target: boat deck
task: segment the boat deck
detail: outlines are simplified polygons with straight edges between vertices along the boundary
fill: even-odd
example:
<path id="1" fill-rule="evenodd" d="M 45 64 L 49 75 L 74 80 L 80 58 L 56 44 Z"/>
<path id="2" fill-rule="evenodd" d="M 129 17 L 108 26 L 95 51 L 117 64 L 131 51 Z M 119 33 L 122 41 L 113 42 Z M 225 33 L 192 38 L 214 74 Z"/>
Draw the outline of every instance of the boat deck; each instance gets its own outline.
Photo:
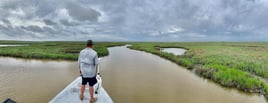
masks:
<path id="1" fill-rule="evenodd" d="M 89 88 L 87 84 L 86 89 L 84 95 L 84 99 L 82 102 L 79 97 L 80 91 L 81 81 L 81 77 L 78 77 L 70 84 L 65 88 L 56 96 L 48 103 L 90 103 L 89 100 L 90 100 L 89 91 L 88 92 Z M 97 98 L 97 101 L 94 103 L 113 103 L 112 99 L 110 97 L 106 91 L 101 87 L 98 94 L 96 94 L 93 96 Z M 97 87 L 97 82 L 96 85 L 93 87 Z"/>

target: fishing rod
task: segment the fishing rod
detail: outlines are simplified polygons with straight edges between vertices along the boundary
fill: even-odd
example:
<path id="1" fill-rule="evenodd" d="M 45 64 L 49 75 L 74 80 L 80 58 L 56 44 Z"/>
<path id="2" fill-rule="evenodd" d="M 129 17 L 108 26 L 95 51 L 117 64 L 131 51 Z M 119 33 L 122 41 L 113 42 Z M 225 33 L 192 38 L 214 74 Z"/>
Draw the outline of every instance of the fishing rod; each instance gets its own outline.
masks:
<path id="1" fill-rule="evenodd" d="M 98 63 L 96 67 L 97 71 L 96 69 L 96 74 L 97 84 L 98 82 L 96 89 L 95 90 L 95 94 L 98 94 L 100 90 L 100 88 L 102 84 L 102 79 L 100 73 L 100 68 L 99 70 L 100 66 L 100 63 Z M 99 60 L 99 62 L 103 59 L 101 58 L 97 59 Z"/>

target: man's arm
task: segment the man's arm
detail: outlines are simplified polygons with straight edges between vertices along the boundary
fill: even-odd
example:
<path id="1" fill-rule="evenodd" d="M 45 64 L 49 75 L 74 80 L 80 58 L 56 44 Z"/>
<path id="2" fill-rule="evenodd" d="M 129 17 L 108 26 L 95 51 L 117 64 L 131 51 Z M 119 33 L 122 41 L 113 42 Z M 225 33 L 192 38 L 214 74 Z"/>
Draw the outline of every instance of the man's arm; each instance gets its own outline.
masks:
<path id="1" fill-rule="evenodd" d="M 99 73 L 98 66 L 99 66 L 98 63 L 99 65 L 98 55 L 96 55 L 94 61 L 95 66 L 97 75 Z"/>
<path id="2" fill-rule="evenodd" d="M 80 74 L 81 76 L 82 72 L 81 74 L 80 62 L 80 54 L 79 52 L 78 61 L 78 66 Z"/>
<path id="3" fill-rule="evenodd" d="M 94 64 L 97 65 L 98 65 L 99 61 L 97 53 L 94 59 Z"/>

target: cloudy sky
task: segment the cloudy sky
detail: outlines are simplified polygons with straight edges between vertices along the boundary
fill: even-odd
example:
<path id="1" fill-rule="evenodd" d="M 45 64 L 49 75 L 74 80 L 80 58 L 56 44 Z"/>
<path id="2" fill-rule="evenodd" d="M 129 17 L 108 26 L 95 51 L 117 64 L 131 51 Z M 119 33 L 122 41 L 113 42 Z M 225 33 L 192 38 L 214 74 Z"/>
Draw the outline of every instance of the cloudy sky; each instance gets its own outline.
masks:
<path id="1" fill-rule="evenodd" d="M 268 0 L 0 0 L 0 40 L 57 40 L 65 40 L 78 41 L 90 39 L 98 41 L 268 41 Z"/>

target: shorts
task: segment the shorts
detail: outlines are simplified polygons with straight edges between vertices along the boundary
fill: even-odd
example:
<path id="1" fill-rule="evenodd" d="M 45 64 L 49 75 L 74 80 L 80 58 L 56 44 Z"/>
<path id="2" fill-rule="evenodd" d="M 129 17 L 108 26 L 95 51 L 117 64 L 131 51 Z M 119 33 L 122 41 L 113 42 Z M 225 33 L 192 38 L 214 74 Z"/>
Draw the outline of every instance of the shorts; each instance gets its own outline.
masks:
<path id="1" fill-rule="evenodd" d="M 86 78 L 82 77 L 82 85 L 87 85 L 85 84 L 89 83 L 89 86 L 94 86 L 97 82 L 97 81 L 96 77 L 88 78 Z"/>

